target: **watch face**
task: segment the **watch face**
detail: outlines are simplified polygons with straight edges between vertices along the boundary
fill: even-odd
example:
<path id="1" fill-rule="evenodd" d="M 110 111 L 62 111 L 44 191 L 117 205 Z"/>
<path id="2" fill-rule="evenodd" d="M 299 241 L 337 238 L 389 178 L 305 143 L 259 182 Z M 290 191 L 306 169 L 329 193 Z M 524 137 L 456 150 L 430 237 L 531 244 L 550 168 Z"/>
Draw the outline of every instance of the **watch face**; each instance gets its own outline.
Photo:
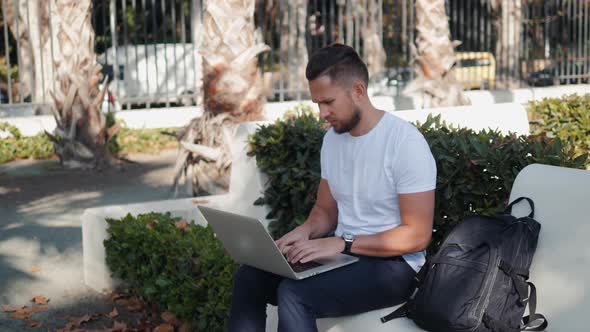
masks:
<path id="1" fill-rule="evenodd" d="M 354 235 L 350 233 L 343 233 L 343 236 L 342 236 L 345 241 L 353 241 L 354 239 Z"/>

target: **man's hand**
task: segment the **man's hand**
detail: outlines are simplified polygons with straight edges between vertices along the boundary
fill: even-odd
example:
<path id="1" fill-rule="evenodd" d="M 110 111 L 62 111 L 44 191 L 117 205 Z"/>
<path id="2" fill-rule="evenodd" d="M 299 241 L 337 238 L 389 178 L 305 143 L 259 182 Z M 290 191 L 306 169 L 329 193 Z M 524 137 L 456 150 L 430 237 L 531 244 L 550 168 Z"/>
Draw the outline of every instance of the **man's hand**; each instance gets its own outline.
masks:
<path id="1" fill-rule="evenodd" d="M 345 246 L 344 240 L 339 237 L 330 237 L 328 238 L 324 238 L 302 241 L 294 243 L 286 252 L 287 260 L 292 263 L 298 263 L 296 262 L 306 263 L 321 258 L 330 257 L 340 253 L 344 250 Z"/>
<path id="2" fill-rule="evenodd" d="M 310 232 L 306 226 L 302 225 L 297 227 L 276 241 L 276 244 L 281 252 L 284 254 L 286 254 L 292 246 L 296 243 L 309 240 L 310 236 Z"/>

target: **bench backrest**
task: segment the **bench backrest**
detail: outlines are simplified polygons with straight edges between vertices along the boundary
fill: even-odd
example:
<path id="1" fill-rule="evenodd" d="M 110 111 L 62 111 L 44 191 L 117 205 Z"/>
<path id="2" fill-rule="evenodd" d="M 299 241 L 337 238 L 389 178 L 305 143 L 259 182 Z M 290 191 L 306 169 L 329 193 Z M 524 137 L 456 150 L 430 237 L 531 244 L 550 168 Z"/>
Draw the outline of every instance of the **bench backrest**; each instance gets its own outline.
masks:
<path id="1" fill-rule="evenodd" d="M 531 269 L 531 280 L 537 287 L 538 302 L 537 311 L 545 315 L 549 323 L 549 330 L 558 331 L 587 331 L 587 315 L 590 311 L 590 213 L 590 171 L 535 164 L 526 167 L 518 175 L 511 191 L 510 200 L 523 196 L 531 197 L 535 204 L 535 218 L 542 226 L 537 249 Z M 528 208 L 526 203 L 516 205 L 512 213 L 516 216 L 526 215 Z"/>

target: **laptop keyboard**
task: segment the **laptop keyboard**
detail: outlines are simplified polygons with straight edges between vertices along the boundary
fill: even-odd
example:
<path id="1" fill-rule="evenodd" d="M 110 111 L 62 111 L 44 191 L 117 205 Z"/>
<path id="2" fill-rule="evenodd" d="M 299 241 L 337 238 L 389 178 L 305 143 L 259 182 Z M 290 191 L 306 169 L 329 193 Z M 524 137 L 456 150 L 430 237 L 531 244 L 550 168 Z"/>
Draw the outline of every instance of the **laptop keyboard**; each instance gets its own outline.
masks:
<path id="1" fill-rule="evenodd" d="M 289 264 L 293 270 L 293 271 L 297 273 L 305 271 L 322 265 L 324 265 L 313 261 L 310 262 L 304 263 L 299 262 L 294 264 L 290 263 Z"/>

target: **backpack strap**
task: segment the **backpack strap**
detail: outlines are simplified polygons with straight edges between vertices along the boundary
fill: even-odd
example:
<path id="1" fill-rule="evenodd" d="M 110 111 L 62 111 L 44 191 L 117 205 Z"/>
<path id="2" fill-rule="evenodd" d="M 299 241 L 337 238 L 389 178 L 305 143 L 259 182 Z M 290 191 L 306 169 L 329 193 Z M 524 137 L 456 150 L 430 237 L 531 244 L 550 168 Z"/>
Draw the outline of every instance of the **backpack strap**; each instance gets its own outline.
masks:
<path id="1" fill-rule="evenodd" d="M 537 301 L 536 292 L 536 288 L 533 283 L 526 281 L 529 276 L 528 270 L 515 268 L 503 260 L 501 260 L 499 266 L 500 269 L 510 276 L 517 291 L 521 299 L 522 304 L 525 305 L 528 303 L 529 309 L 529 315 L 522 318 L 523 323 L 519 330 L 524 331 L 544 331 L 548 325 L 546 318 L 542 314 L 536 313 L 536 305 Z M 510 330 L 500 322 L 488 317 L 486 324 L 497 327 L 499 331 Z"/>
<path id="2" fill-rule="evenodd" d="M 525 269 L 515 268 L 503 260 L 501 260 L 499 265 L 499 269 L 505 272 L 509 276 L 510 276 L 523 304 L 525 304 L 529 299 L 529 287 L 526 282 L 529 277 L 529 271 Z"/>
<path id="3" fill-rule="evenodd" d="M 522 318 L 523 325 L 521 327 L 521 331 L 543 331 L 547 328 L 548 324 L 547 320 L 543 314 L 536 313 L 536 288 L 534 284 L 530 282 L 526 282 L 530 288 L 530 292 L 528 297 L 529 315 Z"/>
<path id="4" fill-rule="evenodd" d="M 415 275 L 411 286 L 412 292 L 412 296 L 410 296 L 410 300 L 394 311 L 380 319 L 383 324 L 397 318 L 408 317 L 409 312 L 411 304 L 411 299 L 416 292 L 417 288 L 419 288 L 423 282 L 426 275 L 432 263 L 433 258 L 427 257 L 426 261 L 419 271 Z M 433 257 L 438 258 L 438 254 Z"/>
<path id="5" fill-rule="evenodd" d="M 406 301 L 406 303 L 394 311 L 380 319 L 382 323 L 385 323 L 391 320 L 408 316 L 408 304 Z"/>
<path id="6" fill-rule="evenodd" d="M 529 203 L 531 210 L 530 214 L 528 216 L 529 218 L 533 218 L 534 216 L 534 209 L 535 211 L 534 203 L 531 198 L 525 197 L 520 197 L 516 199 L 507 206 L 504 212 L 506 214 L 511 214 L 512 210 L 512 207 L 516 204 L 524 200 L 525 200 Z"/>

